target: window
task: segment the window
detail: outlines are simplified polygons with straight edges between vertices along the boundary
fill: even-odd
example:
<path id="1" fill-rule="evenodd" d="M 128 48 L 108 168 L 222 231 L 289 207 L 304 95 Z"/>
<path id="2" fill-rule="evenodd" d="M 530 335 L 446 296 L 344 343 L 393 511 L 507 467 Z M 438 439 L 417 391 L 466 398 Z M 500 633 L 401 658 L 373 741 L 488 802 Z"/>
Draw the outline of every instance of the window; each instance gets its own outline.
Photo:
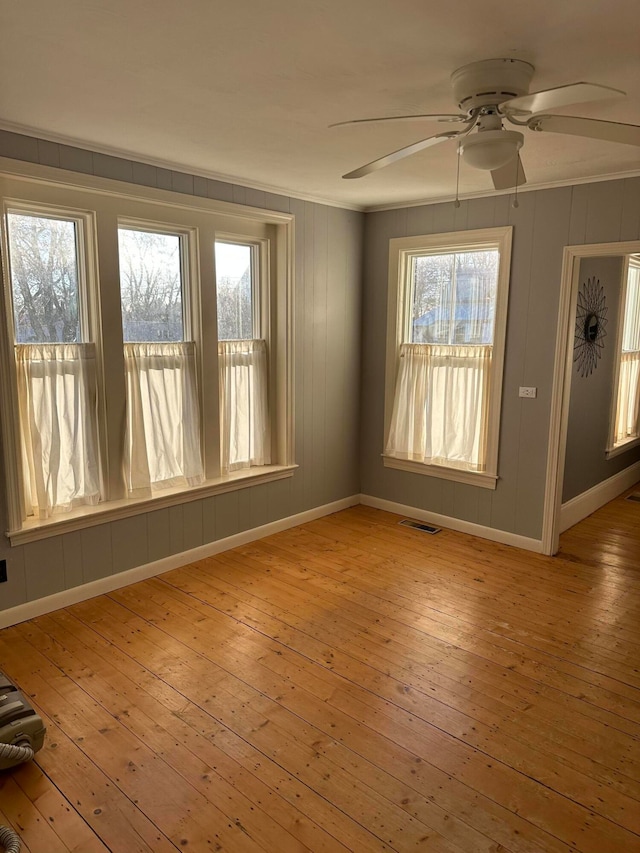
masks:
<path id="1" fill-rule="evenodd" d="M 622 295 L 622 309 L 619 321 L 617 379 L 608 452 L 609 456 L 635 445 L 640 437 L 640 256 L 631 256 L 628 261 Z"/>
<path id="2" fill-rule="evenodd" d="M 510 255 L 511 228 L 500 228 L 477 231 L 390 240 L 390 308 L 387 371 L 387 437 L 384 455 L 385 465 L 495 488 L 497 473 L 498 430 Z"/>
<path id="3" fill-rule="evenodd" d="M 190 325 L 183 311 L 184 300 L 183 283 L 188 274 L 183 246 L 188 240 L 188 235 L 162 233 L 142 228 L 120 226 L 118 230 L 120 282 L 126 381 L 126 417 L 124 470 L 128 496 L 145 496 L 160 488 L 195 486 L 204 480 L 200 441 L 200 417 L 196 378 L 195 342 L 184 337 Z"/>
<path id="4" fill-rule="evenodd" d="M 118 230 L 119 259 L 123 336 L 124 342 L 184 341 L 183 293 L 183 253 L 181 243 L 184 238 L 179 234 L 165 234 L 143 229 L 120 226 Z"/>
<path id="5" fill-rule="evenodd" d="M 267 341 L 261 337 L 260 284 L 260 246 L 219 240 L 215 243 L 215 258 L 217 291 L 220 439 L 221 469 L 224 473 L 269 464 L 271 459 L 271 442 L 267 393 L 268 374 L 267 357 Z"/>
<path id="6" fill-rule="evenodd" d="M 218 335 L 219 340 L 250 340 L 259 336 L 259 327 L 258 300 L 254 297 L 257 289 L 256 255 L 259 250 L 257 246 L 217 240 L 215 246 Z"/>
<path id="7" fill-rule="evenodd" d="M 292 370 L 292 216 L 138 187 L 131 196 L 114 191 L 113 183 L 84 175 L 72 186 L 64 186 L 44 168 L 28 165 L 28 175 L 0 174 L 5 295 L 0 311 L 0 410 L 9 510 L 9 538 L 15 544 L 180 502 L 187 491 L 189 499 L 289 476 L 293 473 Z"/>
<path id="8" fill-rule="evenodd" d="M 85 224 L 81 216 L 46 215 L 42 212 L 14 208 L 8 210 L 6 217 L 9 249 L 9 274 L 12 294 L 15 367 L 20 429 L 21 486 L 24 515 L 42 518 L 85 504 L 96 504 L 102 495 L 97 450 L 96 387 L 95 348 L 91 342 L 87 316 L 82 258 Z"/>

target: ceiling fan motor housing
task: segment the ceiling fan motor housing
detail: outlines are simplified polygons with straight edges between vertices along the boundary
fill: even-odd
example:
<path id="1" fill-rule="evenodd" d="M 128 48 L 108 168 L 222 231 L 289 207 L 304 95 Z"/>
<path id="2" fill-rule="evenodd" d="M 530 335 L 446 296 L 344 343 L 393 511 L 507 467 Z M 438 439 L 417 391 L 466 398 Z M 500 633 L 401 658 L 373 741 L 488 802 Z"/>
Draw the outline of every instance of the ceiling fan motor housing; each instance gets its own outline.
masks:
<path id="1" fill-rule="evenodd" d="M 457 69 L 451 76 L 451 82 L 455 99 L 460 109 L 468 114 L 481 107 L 497 105 L 512 98 L 527 94 L 535 68 L 529 63 L 514 59 L 493 59 L 476 62 Z"/>
<path id="2" fill-rule="evenodd" d="M 515 158 L 524 141 L 523 135 L 517 131 L 491 130 L 489 131 L 481 131 L 462 140 L 459 145 L 459 149 L 466 163 L 474 168 L 491 171 L 501 168 Z"/>

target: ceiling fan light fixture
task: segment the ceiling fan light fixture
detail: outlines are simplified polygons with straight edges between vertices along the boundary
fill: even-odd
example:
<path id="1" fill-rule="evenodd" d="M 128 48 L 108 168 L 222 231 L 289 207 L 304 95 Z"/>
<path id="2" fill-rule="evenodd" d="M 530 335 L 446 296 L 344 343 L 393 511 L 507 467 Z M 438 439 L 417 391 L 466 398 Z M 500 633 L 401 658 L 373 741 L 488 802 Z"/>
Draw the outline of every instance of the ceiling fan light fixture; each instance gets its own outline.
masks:
<path id="1" fill-rule="evenodd" d="M 516 157 L 524 141 L 523 135 L 516 131 L 495 130 L 491 131 L 481 131 L 464 139 L 459 145 L 460 153 L 467 164 L 474 168 L 491 171 L 498 169 L 504 166 Z"/>

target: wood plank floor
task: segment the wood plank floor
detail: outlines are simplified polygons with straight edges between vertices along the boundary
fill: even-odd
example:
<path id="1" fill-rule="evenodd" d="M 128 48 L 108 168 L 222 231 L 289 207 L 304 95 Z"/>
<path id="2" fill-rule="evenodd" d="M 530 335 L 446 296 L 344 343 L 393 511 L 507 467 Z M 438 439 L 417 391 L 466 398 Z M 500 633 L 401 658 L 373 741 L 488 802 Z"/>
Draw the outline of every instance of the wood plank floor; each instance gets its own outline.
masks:
<path id="1" fill-rule="evenodd" d="M 264 851 L 268 853 L 387 851 L 632 853 L 640 848 L 640 505 L 619 498 L 562 536 L 560 556 L 551 559 L 448 531 L 432 536 L 396 525 L 399 517 L 360 506 L 0 632 L 0 667 L 23 687 L 45 719 L 49 735 L 36 761 L 0 777 L 0 820 L 21 832 L 25 852 Z"/>

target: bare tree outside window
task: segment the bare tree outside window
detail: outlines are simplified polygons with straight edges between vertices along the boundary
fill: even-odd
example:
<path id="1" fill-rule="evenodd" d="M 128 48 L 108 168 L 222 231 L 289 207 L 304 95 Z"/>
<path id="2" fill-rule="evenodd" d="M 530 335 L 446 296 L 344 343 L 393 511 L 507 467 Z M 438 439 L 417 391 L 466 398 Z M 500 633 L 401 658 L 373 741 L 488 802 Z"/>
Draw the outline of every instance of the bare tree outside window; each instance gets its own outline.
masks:
<path id="1" fill-rule="evenodd" d="M 218 322 L 218 340 L 250 340 L 254 338 L 254 326 L 252 269 L 251 262 L 252 246 L 229 243 L 218 241 L 215 246 Z"/>
<path id="2" fill-rule="evenodd" d="M 17 213 L 7 213 L 15 337 L 16 343 L 72 343 L 81 341 L 79 315 L 78 272 L 76 237 L 76 225 L 75 221 Z"/>
<path id="3" fill-rule="evenodd" d="M 180 245 L 180 236 L 173 234 L 165 234 L 128 228 L 118 228 L 123 337 L 125 342 L 183 341 L 184 337 Z"/>

